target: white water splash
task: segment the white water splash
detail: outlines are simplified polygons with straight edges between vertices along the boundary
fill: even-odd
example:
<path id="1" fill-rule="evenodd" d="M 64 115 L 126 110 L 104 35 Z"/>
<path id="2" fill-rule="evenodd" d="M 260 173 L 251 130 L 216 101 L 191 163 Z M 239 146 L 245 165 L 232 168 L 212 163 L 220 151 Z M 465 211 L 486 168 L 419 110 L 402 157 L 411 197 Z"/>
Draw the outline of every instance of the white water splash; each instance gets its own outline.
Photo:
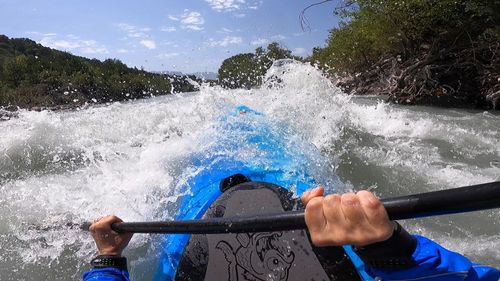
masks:
<path id="1" fill-rule="evenodd" d="M 236 105 L 244 104 L 266 114 L 270 120 L 287 124 L 291 138 L 295 137 L 313 144 L 329 157 L 343 180 L 351 183 L 357 189 L 371 186 L 381 196 L 413 193 L 491 181 L 500 179 L 500 117 L 488 113 L 388 105 L 364 98 L 350 98 L 337 89 L 312 66 L 292 63 L 284 73 L 278 72 L 280 83 L 268 82 L 260 89 L 230 91 L 204 85 L 198 93 L 155 98 L 131 103 L 120 103 L 73 112 L 35 112 L 21 111 L 18 118 L 0 123 L 0 272 L 1 280 L 36 280 L 40 279 L 69 280 L 78 278 L 95 248 L 88 234 L 69 227 L 46 229 L 42 226 L 62 225 L 66 222 L 81 222 L 113 213 L 129 221 L 158 219 L 170 211 L 167 207 L 179 196 L 175 188 L 185 167 L 185 160 L 190 154 L 203 152 L 207 135 L 212 135 L 219 116 Z M 497 221 L 500 215 L 497 211 L 418 221 L 418 227 L 409 224 L 409 230 L 428 235 L 455 250 L 470 253 L 479 262 L 500 264 Z M 143 257 L 156 244 L 147 235 L 136 235 L 130 246 L 129 255 L 133 265 L 132 272 L 136 279 L 147 276 L 148 259 Z"/>

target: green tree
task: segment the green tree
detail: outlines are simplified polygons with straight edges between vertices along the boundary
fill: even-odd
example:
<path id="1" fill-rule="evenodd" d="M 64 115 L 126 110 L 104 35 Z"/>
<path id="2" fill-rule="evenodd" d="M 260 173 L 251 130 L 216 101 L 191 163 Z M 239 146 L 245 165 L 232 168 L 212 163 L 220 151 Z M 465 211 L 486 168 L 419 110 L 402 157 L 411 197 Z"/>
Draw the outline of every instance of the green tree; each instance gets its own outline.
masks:
<path id="1" fill-rule="evenodd" d="M 430 48 L 434 50 L 456 48 L 461 46 L 475 44 L 482 34 L 500 34 L 498 10 L 500 7 L 497 1 L 485 0 L 470 1 L 466 0 L 409 0 L 405 1 L 397 0 L 359 0 L 352 1 L 353 5 L 343 9 L 339 14 L 343 16 L 343 20 L 338 27 L 331 29 L 325 48 L 315 48 L 309 60 L 317 63 L 334 73 L 345 72 L 354 73 L 368 68 L 378 61 L 384 55 L 399 56 L 403 58 L 413 57 L 419 54 L 423 48 Z"/>
<path id="2" fill-rule="evenodd" d="M 265 54 L 266 57 L 272 61 L 280 59 L 292 58 L 292 52 L 284 47 L 280 46 L 280 44 L 276 42 L 271 42 L 267 47 L 267 51 Z"/>
<path id="3" fill-rule="evenodd" d="M 259 65 L 254 54 L 251 53 L 239 54 L 223 61 L 218 73 L 219 75 L 219 84 L 227 88 L 250 88 L 260 83 L 259 79 L 260 79 L 258 71 Z"/>
<path id="4" fill-rule="evenodd" d="M 75 56 L 69 53 L 55 50 L 42 46 L 28 39 L 11 39 L 0 34 L 0 106 L 11 104 L 23 107 L 42 106 L 50 106 L 58 104 L 69 104 L 76 100 L 78 104 L 95 101 L 102 102 L 126 100 L 132 98 L 140 98 L 155 95 L 170 94 L 172 87 L 170 80 L 174 80 L 179 90 L 193 91 L 194 87 L 185 79 L 181 79 L 160 74 L 151 73 L 135 68 L 129 68 L 118 59 L 108 59 L 102 62 L 96 59 L 91 59 Z"/>
<path id="5" fill-rule="evenodd" d="M 291 51 L 279 45 L 279 43 L 274 42 L 269 44 L 266 49 L 259 47 L 256 49 L 254 54 L 250 53 L 240 54 L 224 60 L 219 70 L 219 84 L 227 88 L 250 88 L 261 85 L 263 77 L 271 66 L 275 60 L 291 58 L 298 60 L 301 58 L 293 56 Z"/>
<path id="6" fill-rule="evenodd" d="M 23 81 L 28 71 L 28 61 L 27 57 L 23 55 L 20 55 L 6 60 L 4 64 L 3 71 L 4 80 L 8 86 L 12 87 L 16 87 L 20 85 Z"/>

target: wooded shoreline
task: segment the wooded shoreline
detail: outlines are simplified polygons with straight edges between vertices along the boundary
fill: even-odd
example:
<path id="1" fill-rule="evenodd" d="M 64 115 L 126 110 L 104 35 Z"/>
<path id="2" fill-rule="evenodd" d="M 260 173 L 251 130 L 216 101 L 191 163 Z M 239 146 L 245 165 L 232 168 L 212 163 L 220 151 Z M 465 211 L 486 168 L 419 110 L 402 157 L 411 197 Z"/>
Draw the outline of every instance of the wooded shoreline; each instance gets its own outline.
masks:
<path id="1" fill-rule="evenodd" d="M 0 34 L 0 107 L 5 112 L 13 111 L 19 108 L 38 110 L 57 110 L 78 108 L 94 104 L 100 104 L 119 101 L 125 101 L 170 94 L 174 92 L 185 92 L 194 91 L 195 87 L 189 80 L 200 80 L 193 76 L 179 76 L 148 72 L 142 69 L 131 68 L 117 59 L 109 59 L 102 61 L 77 56 L 64 52 L 45 47 L 29 39 L 24 38 L 12 39 Z"/>
<path id="2" fill-rule="evenodd" d="M 405 1 L 393 0 L 357 0 L 346 1 L 346 5 L 334 11 L 345 20 L 337 27 L 332 29 L 325 47 L 315 48 L 309 61 L 316 64 L 321 68 L 348 93 L 365 94 L 381 94 L 389 96 L 389 101 L 400 104 L 485 109 L 500 109 L 500 12 L 500 2 L 488 0 L 469 1 L 465 0 L 409 0 Z"/>
<path id="3" fill-rule="evenodd" d="M 218 85 L 228 89 L 260 87 L 264 76 L 275 60 L 292 59 L 310 63 L 317 66 L 338 86 L 348 94 L 369 95 L 387 95 L 389 102 L 406 105 L 423 105 L 491 110 L 500 110 L 500 2 L 489 0 L 470 1 L 466 0 L 350 0 L 334 11 L 343 21 L 338 26 L 332 29 L 324 47 L 314 48 L 311 56 L 306 58 L 294 57 L 291 51 L 276 42 L 269 44 L 267 48 L 259 47 L 252 53 L 239 54 L 224 60 L 218 72 Z M 117 59 L 109 59 L 102 61 L 80 57 L 45 47 L 28 39 L 13 39 L 0 35 L 0 106 L 5 114 L 18 108 L 59 110 L 117 101 L 132 100 L 154 96 L 196 90 L 188 79 L 196 80 L 195 76 L 187 78 L 148 72 L 142 69 L 130 68 Z"/>

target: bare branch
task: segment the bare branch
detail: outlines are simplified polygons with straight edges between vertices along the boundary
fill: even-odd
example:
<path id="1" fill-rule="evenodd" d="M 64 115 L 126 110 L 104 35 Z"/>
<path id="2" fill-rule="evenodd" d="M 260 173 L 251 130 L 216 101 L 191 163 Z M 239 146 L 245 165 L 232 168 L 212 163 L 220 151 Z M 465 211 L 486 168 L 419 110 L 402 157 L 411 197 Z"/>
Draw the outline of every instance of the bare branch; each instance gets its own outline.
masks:
<path id="1" fill-rule="evenodd" d="M 332 2 L 334 0 L 325 0 L 323 1 L 312 4 L 308 6 L 302 10 L 299 16 L 300 24 L 301 24 L 301 28 L 304 32 L 305 31 L 307 27 L 308 32 L 309 31 L 311 30 L 308 19 L 307 18 L 305 15 L 305 12 L 309 9 L 315 6 L 317 6 L 328 2 Z"/>

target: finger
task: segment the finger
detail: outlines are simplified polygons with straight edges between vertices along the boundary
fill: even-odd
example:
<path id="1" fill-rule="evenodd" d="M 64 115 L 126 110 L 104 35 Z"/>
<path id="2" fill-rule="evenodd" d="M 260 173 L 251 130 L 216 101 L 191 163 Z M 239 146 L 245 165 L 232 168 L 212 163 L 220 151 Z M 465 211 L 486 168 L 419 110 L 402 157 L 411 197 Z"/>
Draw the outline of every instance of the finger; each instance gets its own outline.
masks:
<path id="1" fill-rule="evenodd" d="M 301 198 L 303 204 L 307 206 L 308 202 L 313 198 L 316 197 L 320 197 L 324 195 L 324 187 L 320 186 L 317 187 L 311 190 L 306 191 Z"/>
<path id="2" fill-rule="evenodd" d="M 95 223 L 92 223 L 89 228 L 89 230 L 91 233 L 95 233 Z"/>
<path id="3" fill-rule="evenodd" d="M 341 208 L 342 212 L 347 224 L 353 226 L 357 225 L 365 221 L 366 219 L 363 208 L 361 207 L 359 199 L 357 195 L 353 193 L 346 193 L 341 196 Z"/>
<path id="4" fill-rule="evenodd" d="M 112 224 L 122 222 L 124 221 L 118 217 L 114 215 L 110 215 L 110 216 L 105 217 L 102 221 L 105 225 L 106 230 L 111 231 L 114 233 L 119 234 L 118 232 L 117 232 L 112 229 Z"/>
<path id="5" fill-rule="evenodd" d="M 118 222 L 122 222 L 124 221 L 115 215 L 111 215 L 107 217 L 107 222 L 111 223 L 110 224 Z"/>
<path id="6" fill-rule="evenodd" d="M 383 223 L 389 221 L 388 215 L 383 205 L 377 197 L 373 193 L 366 191 L 361 191 L 357 193 L 362 208 L 368 221 L 371 224 L 378 224 Z"/>
<path id="7" fill-rule="evenodd" d="M 322 186 L 318 186 L 318 187 L 312 190 L 310 196 L 315 197 L 319 197 L 324 195 L 324 187 Z"/>
<path id="8" fill-rule="evenodd" d="M 373 241 L 366 241 L 369 242 L 375 242 L 384 241 L 390 238 L 394 232 L 395 226 L 394 222 L 390 221 L 387 213 L 383 205 L 377 197 L 370 192 L 366 191 L 359 192 L 360 203 L 364 211 L 367 218 L 367 222 L 371 225 L 374 230 L 372 234 L 373 238 Z"/>
<path id="9" fill-rule="evenodd" d="M 319 232 L 323 230 L 326 224 L 326 220 L 324 216 L 323 209 L 323 203 L 324 197 L 314 197 L 309 201 L 305 210 L 305 218 L 306 224 L 308 228 L 311 233 L 315 232 Z"/>
<path id="10" fill-rule="evenodd" d="M 88 228 L 93 232 L 101 231 L 106 228 L 104 221 L 104 219 L 107 217 L 102 217 L 102 216 L 93 220 L 93 221 L 90 227 Z"/>
<path id="11" fill-rule="evenodd" d="M 112 223 L 121 221 L 118 217 L 114 216 L 106 216 L 101 218 L 96 222 L 95 222 L 92 224 L 94 229 L 94 231 L 103 232 L 108 232 L 112 230 L 111 227 L 111 225 Z"/>
<path id="12" fill-rule="evenodd" d="M 307 205 L 309 197 L 310 191 L 311 190 L 308 190 L 304 192 L 301 197 L 301 200 L 304 205 Z"/>
<path id="13" fill-rule="evenodd" d="M 325 197 L 323 204 L 323 208 L 324 216 L 327 220 L 329 230 L 334 230 L 343 227 L 345 219 L 344 219 L 341 208 L 341 196 L 334 194 L 332 194 Z"/>

